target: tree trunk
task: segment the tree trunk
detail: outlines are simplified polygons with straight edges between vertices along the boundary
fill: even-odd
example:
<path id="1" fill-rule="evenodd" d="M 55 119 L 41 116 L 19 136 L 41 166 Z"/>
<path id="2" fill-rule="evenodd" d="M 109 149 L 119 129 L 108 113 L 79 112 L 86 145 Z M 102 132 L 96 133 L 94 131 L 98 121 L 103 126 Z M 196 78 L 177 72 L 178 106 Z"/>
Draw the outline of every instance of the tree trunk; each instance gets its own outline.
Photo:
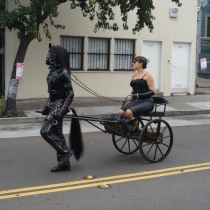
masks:
<path id="1" fill-rule="evenodd" d="M 5 109 L 5 113 L 6 115 L 10 114 L 13 115 L 17 115 L 16 106 L 16 97 L 18 88 L 19 80 L 16 79 L 16 62 L 23 63 L 24 61 L 27 50 L 28 47 L 30 43 L 34 38 L 31 36 L 27 35 L 23 35 L 20 39 L 20 42 L 16 56 L 14 61 L 13 68 L 11 75 L 10 84 L 9 82 L 8 92 Z"/>

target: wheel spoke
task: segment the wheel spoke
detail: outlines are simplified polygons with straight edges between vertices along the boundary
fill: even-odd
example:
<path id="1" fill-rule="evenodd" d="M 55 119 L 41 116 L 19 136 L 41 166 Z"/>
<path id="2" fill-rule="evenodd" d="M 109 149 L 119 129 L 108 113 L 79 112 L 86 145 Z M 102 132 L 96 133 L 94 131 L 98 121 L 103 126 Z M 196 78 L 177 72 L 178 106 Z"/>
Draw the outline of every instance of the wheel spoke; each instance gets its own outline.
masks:
<path id="1" fill-rule="evenodd" d="M 130 153 L 130 140 L 128 138 L 128 147 Z"/>
<path id="2" fill-rule="evenodd" d="M 137 148 L 138 146 L 135 139 L 132 139 L 134 143 L 136 146 Z"/>
<path id="3" fill-rule="evenodd" d="M 149 126 L 150 128 L 153 132 L 154 133 L 153 129 L 151 125 L 151 123 Z"/>
<path id="4" fill-rule="evenodd" d="M 146 155 L 147 157 L 152 148 L 154 144 L 152 144 Z"/>
<path id="5" fill-rule="evenodd" d="M 160 139 L 161 134 L 163 136 L 164 133 L 167 127 L 166 125 L 162 131 L 161 132 L 161 127 L 158 133 L 160 135 L 155 137 L 162 140 L 163 138 L 163 137 L 161 138 Z M 170 136 L 171 135 L 165 137 L 164 138 L 166 138 Z M 156 133 L 157 133 L 157 132 L 156 131 Z"/>
<path id="6" fill-rule="evenodd" d="M 155 133 L 151 125 L 150 124 L 150 128 L 153 134 Z"/>
<path id="7" fill-rule="evenodd" d="M 154 157 L 153 161 L 154 159 L 155 161 L 157 150 L 158 144 L 156 144 L 155 152 Z"/>
<path id="8" fill-rule="evenodd" d="M 170 135 L 160 138 L 162 140 L 166 138 L 171 137 L 171 135 Z"/>
<path id="9" fill-rule="evenodd" d="M 157 145 L 157 146 L 163 158 L 163 156 L 164 156 L 158 144 Z"/>
<path id="10" fill-rule="evenodd" d="M 163 145 L 169 148 L 169 145 L 167 145 L 163 143 L 160 144 Z"/>
<path id="11" fill-rule="evenodd" d="M 160 134 L 161 124 L 161 122 L 158 122 L 157 125 L 155 136 L 155 139 L 157 139 Z"/>
<path id="12" fill-rule="evenodd" d="M 164 132 L 167 127 L 166 125 L 162 132 L 163 134 Z"/>
<path id="13" fill-rule="evenodd" d="M 124 147 L 126 143 L 127 141 L 128 143 L 128 139 L 126 139 L 126 140 L 121 148 L 122 151 Z"/>
<path id="14" fill-rule="evenodd" d="M 122 136 L 120 139 L 116 140 L 117 143 L 119 141 L 124 138 Z"/>

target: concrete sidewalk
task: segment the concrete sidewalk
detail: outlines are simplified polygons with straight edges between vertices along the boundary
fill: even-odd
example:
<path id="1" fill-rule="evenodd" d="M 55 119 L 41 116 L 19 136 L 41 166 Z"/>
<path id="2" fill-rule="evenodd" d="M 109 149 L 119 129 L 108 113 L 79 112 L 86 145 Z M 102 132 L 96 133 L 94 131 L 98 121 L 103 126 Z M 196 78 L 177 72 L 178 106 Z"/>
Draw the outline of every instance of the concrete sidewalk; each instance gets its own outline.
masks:
<path id="1" fill-rule="evenodd" d="M 166 109 L 166 116 L 185 115 L 205 114 L 210 113 L 210 95 L 206 94 L 201 95 L 196 95 L 192 96 L 188 95 L 180 95 L 165 97 L 169 102 Z M 99 116 L 109 116 L 112 114 L 117 114 L 122 104 L 123 98 L 111 98 L 111 100 L 106 100 L 101 98 L 91 97 L 79 98 L 75 97 L 71 107 L 75 109 L 78 115 Z M 28 123 L 43 122 L 44 116 L 34 111 L 38 110 L 42 110 L 42 107 L 46 104 L 46 99 L 32 99 L 30 100 L 17 100 L 17 111 L 23 111 L 28 116 L 26 117 L 2 118 L 0 118 L 0 124 L 23 123 Z M 161 108 L 161 106 L 159 110 L 163 108 Z"/>
<path id="2" fill-rule="evenodd" d="M 182 115 L 195 114 L 201 114 L 210 113 L 210 79 L 198 78 L 196 76 L 196 94 L 192 96 L 188 95 L 178 95 L 167 97 L 165 97 L 169 102 L 166 109 L 166 116 Z M 102 98 L 92 97 L 87 97 L 81 98 L 75 97 L 71 107 L 76 109 L 78 115 L 89 115 L 100 116 L 109 115 L 114 113 L 116 114 L 121 106 L 124 98 L 111 98 L 111 100 L 106 100 Z M 37 110 L 42 110 L 45 104 L 47 99 L 29 99 L 25 100 L 17 100 L 17 111 L 19 112 L 23 111 L 28 117 L 3 118 L 0 118 L 0 124 L 19 123 L 23 122 L 27 123 L 34 122 L 40 122 L 44 120 L 44 116 L 35 112 Z M 155 96 L 159 97 L 163 96 L 158 91 Z"/>

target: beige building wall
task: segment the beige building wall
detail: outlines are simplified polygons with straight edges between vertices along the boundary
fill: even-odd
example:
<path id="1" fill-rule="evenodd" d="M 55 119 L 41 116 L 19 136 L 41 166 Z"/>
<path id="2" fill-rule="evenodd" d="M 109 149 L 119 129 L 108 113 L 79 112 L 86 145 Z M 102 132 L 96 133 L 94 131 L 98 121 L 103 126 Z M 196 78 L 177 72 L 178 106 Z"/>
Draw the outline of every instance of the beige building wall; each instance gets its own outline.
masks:
<path id="1" fill-rule="evenodd" d="M 113 71 L 114 67 L 114 38 L 132 39 L 136 39 L 136 46 L 135 55 L 142 55 L 143 49 L 143 41 L 147 40 L 154 41 L 160 41 L 163 43 L 162 48 L 162 65 L 160 83 L 161 83 L 159 91 L 163 92 L 164 96 L 171 96 L 171 71 L 172 65 L 170 61 L 172 60 L 172 51 L 174 42 L 184 42 L 191 43 L 190 62 L 190 78 L 189 93 L 194 95 L 195 77 L 196 38 L 197 12 L 197 0 L 187 0 L 183 1 L 183 5 L 179 8 L 179 13 L 177 18 L 170 18 L 170 8 L 178 7 L 169 0 L 162 0 L 160 1 L 154 1 L 155 10 L 151 13 L 157 18 L 153 21 L 155 30 L 151 34 L 147 27 L 134 35 L 131 30 L 135 23 L 136 19 L 135 11 L 129 14 L 128 26 L 130 27 L 128 31 L 124 31 L 121 26 L 120 13 L 118 8 L 115 9 L 116 15 L 115 22 L 119 23 L 120 28 L 117 32 L 100 30 L 96 33 L 93 32 L 94 26 L 94 21 L 90 21 L 87 17 L 83 17 L 79 9 L 71 10 L 69 1 L 59 6 L 59 16 L 54 21 L 67 27 L 63 30 L 51 28 L 52 40 L 48 41 L 42 32 L 42 42 L 38 42 L 37 40 L 33 40 L 29 46 L 25 60 L 25 65 L 22 79 L 20 81 L 18 90 L 17 99 L 44 98 L 48 98 L 47 90 L 46 77 L 48 73 L 48 68 L 45 64 L 45 59 L 48 49 L 49 42 L 58 45 L 60 44 L 60 36 L 81 36 L 85 37 L 84 46 L 84 69 L 81 71 L 72 71 L 72 74 L 84 83 L 88 87 L 101 95 L 111 97 L 125 97 L 131 92 L 130 82 L 133 72 L 129 72 Z M 111 38 L 110 71 L 87 71 L 88 53 L 88 37 L 102 37 Z M 6 31 L 6 41 L 5 60 L 6 72 L 5 76 L 6 88 L 6 92 L 8 86 L 14 58 L 18 45 L 18 41 L 14 32 L 10 32 Z M 84 90 L 73 82 L 73 86 L 75 93 L 75 97 L 85 97 L 94 96 Z"/>

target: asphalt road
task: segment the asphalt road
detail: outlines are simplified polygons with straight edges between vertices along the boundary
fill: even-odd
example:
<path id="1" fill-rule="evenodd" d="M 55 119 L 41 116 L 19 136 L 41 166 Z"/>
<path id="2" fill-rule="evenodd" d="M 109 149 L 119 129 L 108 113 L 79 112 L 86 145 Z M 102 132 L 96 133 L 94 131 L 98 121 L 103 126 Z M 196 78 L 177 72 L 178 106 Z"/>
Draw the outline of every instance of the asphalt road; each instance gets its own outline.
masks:
<path id="1" fill-rule="evenodd" d="M 183 209 L 188 210 L 195 210 L 199 209 L 206 210 L 210 210 L 210 195 L 209 186 L 210 164 L 210 145 L 209 124 L 201 125 L 173 127 L 174 137 L 174 144 L 171 152 L 167 158 L 159 163 L 151 164 L 144 160 L 138 152 L 132 155 L 122 155 L 114 148 L 110 135 L 101 132 L 83 133 L 85 148 L 85 153 L 81 160 L 77 162 L 74 158 L 71 158 L 71 171 L 56 173 L 51 173 L 50 168 L 56 165 L 56 158 L 55 153 L 51 147 L 39 137 L 28 137 L 0 139 L 0 210 L 65 210 L 69 209 L 74 210 L 103 210 L 107 209 L 136 210 L 179 210 Z M 92 175 L 95 179 L 87 180 L 83 178 L 88 175 Z M 106 188 L 102 189 L 97 186 L 109 186 Z"/>

